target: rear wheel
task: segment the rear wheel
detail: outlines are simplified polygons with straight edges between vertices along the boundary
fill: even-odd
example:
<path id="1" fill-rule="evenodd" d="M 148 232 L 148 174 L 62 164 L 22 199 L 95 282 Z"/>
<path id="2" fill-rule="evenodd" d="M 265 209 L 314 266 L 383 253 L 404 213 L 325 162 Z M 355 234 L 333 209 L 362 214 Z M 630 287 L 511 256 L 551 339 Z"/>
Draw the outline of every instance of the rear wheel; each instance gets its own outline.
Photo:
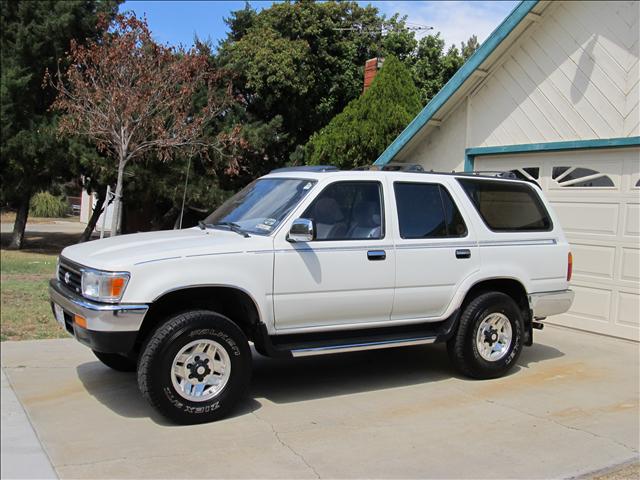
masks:
<path id="1" fill-rule="evenodd" d="M 471 301 L 465 308 L 462 314 L 457 332 L 448 342 L 448 350 L 452 363 L 464 374 L 471 377 L 481 379 L 494 378 L 504 375 L 516 362 L 522 350 L 523 344 L 523 328 L 522 313 L 513 299 L 509 296 L 500 292 L 489 292 L 480 295 Z"/>
<path id="2" fill-rule="evenodd" d="M 203 423 L 219 419 L 226 415 L 246 392 L 251 374 L 251 353 L 247 339 L 238 326 L 222 315 L 209 311 L 191 311 L 172 317 L 152 334 L 143 349 L 138 366 L 138 385 L 144 397 L 163 415 L 173 421 L 183 424 Z"/>
<path id="3" fill-rule="evenodd" d="M 132 372 L 136 371 L 136 361 L 126 356 L 120 354 L 110 353 L 106 353 L 95 351 L 93 351 L 96 357 L 105 365 L 109 367 L 114 370 L 124 372 Z"/>

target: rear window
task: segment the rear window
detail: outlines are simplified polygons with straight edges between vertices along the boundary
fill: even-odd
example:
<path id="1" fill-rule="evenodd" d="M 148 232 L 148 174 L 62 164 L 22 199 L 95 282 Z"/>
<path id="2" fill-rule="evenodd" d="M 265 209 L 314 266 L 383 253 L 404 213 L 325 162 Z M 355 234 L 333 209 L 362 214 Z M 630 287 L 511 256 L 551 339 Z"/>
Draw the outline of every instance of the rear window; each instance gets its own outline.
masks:
<path id="1" fill-rule="evenodd" d="M 476 208 L 485 223 L 491 230 L 504 232 L 523 231 L 548 231 L 552 229 L 552 222 L 539 196 L 530 185 L 512 182 L 469 179 L 458 179 L 458 180 Z"/>

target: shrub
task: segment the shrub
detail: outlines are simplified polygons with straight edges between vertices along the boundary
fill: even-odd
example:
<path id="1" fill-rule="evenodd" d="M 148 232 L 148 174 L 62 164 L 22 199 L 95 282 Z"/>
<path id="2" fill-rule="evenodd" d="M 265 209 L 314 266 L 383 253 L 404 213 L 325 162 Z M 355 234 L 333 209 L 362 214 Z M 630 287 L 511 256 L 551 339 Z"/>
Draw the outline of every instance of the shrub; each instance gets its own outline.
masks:
<path id="1" fill-rule="evenodd" d="M 69 206 L 66 200 L 61 196 L 55 196 L 48 192 L 44 191 L 35 194 L 31 199 L 30 210 L 31 215 L 35 217 L 45 217 L 49 218 L 54 217 L 64 217 L 68 212 Z"/>
<path id="2" fill-rule="evenodd" d="M 333 118 L 329 124 L 314 134 L 301 152 L 295 152 L 310 164 L 332 164 L 344 169 L 348 169 L 371 164 L 410 122 L 421 109 L 419 93 L 406 66 L 394 57 L 388 57 L 368 90 L 348 104 L 342 112 Z"/>

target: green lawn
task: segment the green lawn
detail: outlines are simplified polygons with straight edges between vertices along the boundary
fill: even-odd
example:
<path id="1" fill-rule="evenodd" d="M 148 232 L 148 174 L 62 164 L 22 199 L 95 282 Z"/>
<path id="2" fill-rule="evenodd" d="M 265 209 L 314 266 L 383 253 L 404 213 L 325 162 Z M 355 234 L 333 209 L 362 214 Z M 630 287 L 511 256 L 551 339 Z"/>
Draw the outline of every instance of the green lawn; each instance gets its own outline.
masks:
<path id="1" fill-rule="evenodd" d="M 31 251 L 10 251 L 2 249 L 0 253 L 0 340 L 19 340 L 63 337 L 67 335 L 59 326 L 53 317 L 48 299 L 47 289 L 48 281 L 54 275 L 56 263 L 56 255 L 30 252 Z"/>

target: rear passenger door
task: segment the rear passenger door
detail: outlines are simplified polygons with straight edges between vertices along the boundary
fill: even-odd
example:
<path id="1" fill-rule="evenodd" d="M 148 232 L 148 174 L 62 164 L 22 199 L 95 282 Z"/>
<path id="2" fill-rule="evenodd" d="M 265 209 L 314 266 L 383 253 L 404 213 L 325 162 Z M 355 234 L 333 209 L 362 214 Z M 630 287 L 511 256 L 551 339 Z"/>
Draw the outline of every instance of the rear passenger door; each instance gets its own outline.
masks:
<path id="1" fill-rule="evenodd" d="M 393 196 L 397 213 L 396 270 L 396 285 L 391 320 L 424 319 L 443 316 L 463 280 L 479 268 L 480 261 L 477 247 L 469 230 L 470 222 L 465 220 L 449 190 L 443 184 L 396 181 L 393 184 Z"/>

